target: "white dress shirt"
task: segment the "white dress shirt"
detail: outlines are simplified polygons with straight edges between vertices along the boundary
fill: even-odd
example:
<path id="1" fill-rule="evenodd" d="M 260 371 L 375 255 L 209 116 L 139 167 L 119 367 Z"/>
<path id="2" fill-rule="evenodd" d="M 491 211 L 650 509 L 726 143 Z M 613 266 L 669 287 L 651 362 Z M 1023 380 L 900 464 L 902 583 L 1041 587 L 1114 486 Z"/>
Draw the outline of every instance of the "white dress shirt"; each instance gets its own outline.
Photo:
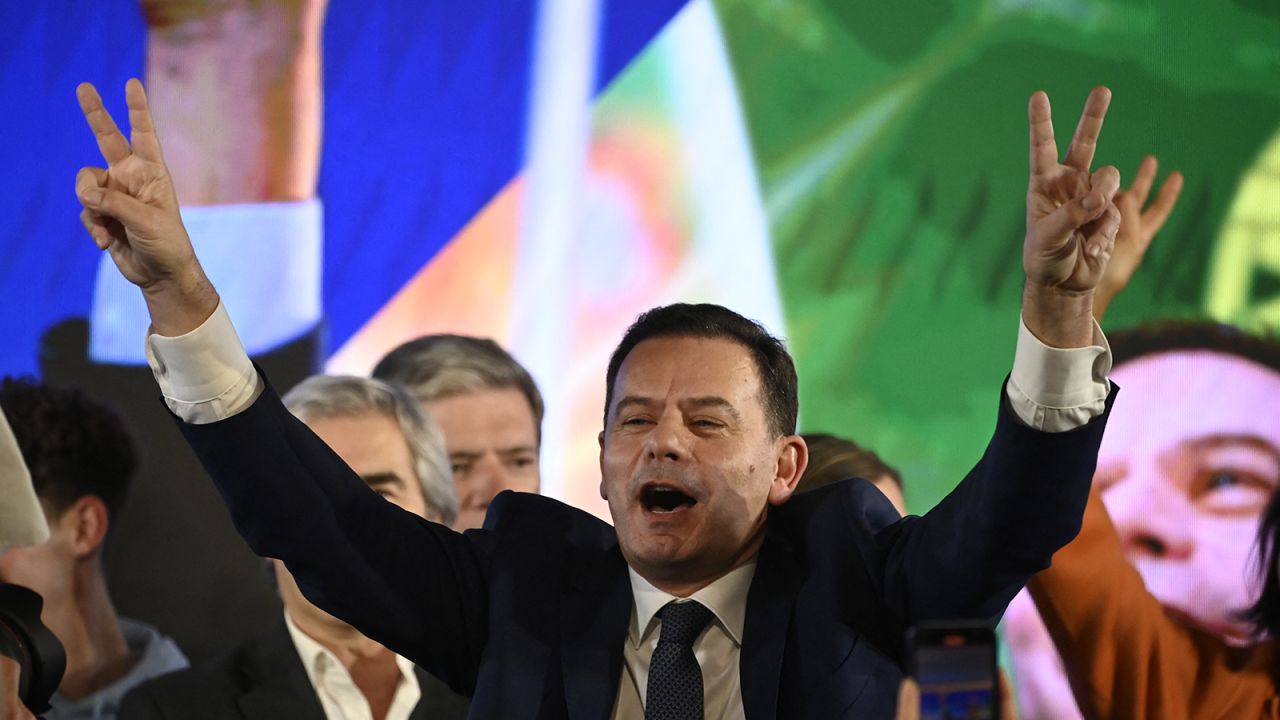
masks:
<path id="1" fill-rule="evenodd" d="M 176 339 L 152 335 L 147 338 L 147 356 L 169 408 L 185 422 L 198 424 L 219 421 L 248 408 L 261 392 L 264 385 L 244 351 L 222 305 L 198 328 Z M 1101 330 L 1094 322 L 1093 346 L 1061 350 L 1043 345 L 1020 321 L 1013 367 L 1005 395 L 1018 420 L 1037 429 L 1056 433 L 1081 426 L 1102 413 L 1109 390 L 1110 348 Z M 742 718 L 743 710 L 738 669 L 746 598 L 755 567 L 754 562 L 740 567 L 694 595 L 715 614 L 715 619 L 694 643 L 694 652 L 703 669 L 706 718 Z M 642 718 L 649 660 L 657 642 L 655 614 L 670 598 L 631 571 L 633 596 L 632 627 L 624 647 L 624 669 L 612 717 L 621 719 Z"/>
<path id="2" fill-rule="evenodd" d="M 732 720 L 743 716 L 743 705 L 738 667 L 745 619 L 747 594 L 755 572 L 757 560 L 753 559 L 689 596 L 714 613 L 714 618 L 694 642 L 693 648 L 703 676 L 704 700 L 704 719 L 709 720 Z M 650 660 L 660 638 L 661 619 L 655 615 L 669 602 L 681 600 L 656 588 L 630 568 L 629 575 L 634 600 L 627 640 L 624 645 L 623 672 L 612 717 L 618 719 L 643 718 Z"/>
<path id="3" fill-rule="evenodd" d="M 303 632 L 286 612 L 285 617 L 287 628 L 313 688 L 322 706 L 327 720 L 373 720 L 369 703 L 344 666 L 334 653 Z M 401 677 L 384 720 L 407 720 L 421 698 L 421 690 L 412 662 L 397 654 L 395 658 Z"/>

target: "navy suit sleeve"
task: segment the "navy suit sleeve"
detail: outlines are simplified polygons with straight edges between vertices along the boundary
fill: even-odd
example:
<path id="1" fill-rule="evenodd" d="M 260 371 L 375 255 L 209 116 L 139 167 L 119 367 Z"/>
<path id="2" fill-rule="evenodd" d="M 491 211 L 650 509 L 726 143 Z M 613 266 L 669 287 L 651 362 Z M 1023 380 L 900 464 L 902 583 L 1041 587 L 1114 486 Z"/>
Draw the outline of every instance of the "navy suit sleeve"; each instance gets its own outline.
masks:
<path id="1" fill-rule="evenodd" d="M 1078 534 L 1095 468 L 1103 430 L 1117 391 L 1114 384 L 1103 414 L 1081 427 L 1062 433 L 1040 432 L 1021 423 L 1005 402 L 1003 389 L 995 433 L 980 461 L 951 493 L 923 517 L 905 519 L 882 530 L 876 540 L 885 556 L 885 593 L 891 606 L 905 609 L 907 622 L 956 619 L 999 619 L 1011 600 L 1033 574 L 1049 566 L 1052 555 Z"/>
<path id="2" fill-rule="evenodd" d="M 269 384 L 250 408 L 226 420 L 206 425 L 178 424 L 223 497 L 237 529 L 257 555 L 283 560 L 308 600 L 434 674 L 459 693 L 471 694 L 487 634 L 487 583 L 493 535 L 486 531 L 469 531 L 464 535 L 405 511 L 376 494 L 306 426 L 286 410 Z"/>

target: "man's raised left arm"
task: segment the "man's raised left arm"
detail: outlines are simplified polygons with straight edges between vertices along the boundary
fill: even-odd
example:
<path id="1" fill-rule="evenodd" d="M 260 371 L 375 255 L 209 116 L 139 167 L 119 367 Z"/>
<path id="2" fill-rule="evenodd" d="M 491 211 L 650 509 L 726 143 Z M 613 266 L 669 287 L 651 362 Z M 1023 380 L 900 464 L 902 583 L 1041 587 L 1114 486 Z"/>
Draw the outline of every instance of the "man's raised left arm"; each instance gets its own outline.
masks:
<path id="1" fill-rule="evenodd" d="M 910 518 L 881 532 L 880 543 L 886 550 L 886 592 L 890 602 L 905 609 L 907 622 L 968 618 L 996 619 L 1031 575 L 1048 565 L 1053 552 L 1071 540 L 1079 529 L 1113 390 L 1108 380 L 1110 350 L 1092 315 L 1094 294 L 1112 251 L 1121 216 L 1113 201 L 1120 184 L 1119 172 L 1109 165 L 1092 172 L 1094 150 L 1111 95 L 1105 87 L 1092 91 L 1065 157 L 1060 163 L 1046 94 L 1038 92 L 1030 99 L 1030 176 L 1026 201 L 1027 223 L 1023 252 L 1026 277 L 1017 352 L 1013 370 L 1003 392 L 995 433 L 982 459 L 956 488 L 923 518 Z"/>

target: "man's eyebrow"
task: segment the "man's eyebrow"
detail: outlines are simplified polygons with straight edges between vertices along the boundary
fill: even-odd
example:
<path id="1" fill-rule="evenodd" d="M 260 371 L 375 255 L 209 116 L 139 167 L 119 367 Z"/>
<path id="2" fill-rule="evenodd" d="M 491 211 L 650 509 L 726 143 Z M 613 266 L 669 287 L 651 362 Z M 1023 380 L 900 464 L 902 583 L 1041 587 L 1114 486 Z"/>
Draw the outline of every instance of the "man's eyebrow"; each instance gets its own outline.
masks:
<path id="1" fill-rule="evenodd" d="M 694 409 L 715 407 L 721 409 L 728 413 L 735 422 L 741 420 L 740 415 L 734 405 L 724 398 L 717 396 L 705 396 L 688 399 L 682 403 Z"/>
<path id="2" fill-rule="evenodd" d="M 684 407 L 691 409 L 709 408 L 713 407 L 721 409 L 728 413 L 736 423 L 741 420 L 740 414 L 732 403 L 720 396 L 702 396 L 700 397 L 690 398 L 681 402 Z M 635 406 L 643 408 L 650 407 L 656 403 L 652 398 L 631 395 L 620 399 L 616 405 L 615 412 L 620 412 L 627 408 Z"/>
<path id="3" fill-rule="evenodd" d="M 530 445 L 518 445 L 500 449 L 497 451 L 501 455 L 513 455 L 531 453 L 536 453 L 536 446 Z"/>
<path id="4" fill-rule="evenodd" d="M 374 473 L 361 476 L 367 485 L 375 489 L 380 486 L 389 485 L 393 485 L 403 490 L 407 488 L 407 482 L 397 474 L 393 472 L 384 472 L 382 473 Z"/>
<path id="5" fill-rule="evenodd" d="M 630 395 L 622 398 L 618 401 L 615 407 L 615 412 L 620 412 L 625 409 L 633 406 L 644 407 L 651 407 L 654 403 L 654 399 L 642 396 Z"/>

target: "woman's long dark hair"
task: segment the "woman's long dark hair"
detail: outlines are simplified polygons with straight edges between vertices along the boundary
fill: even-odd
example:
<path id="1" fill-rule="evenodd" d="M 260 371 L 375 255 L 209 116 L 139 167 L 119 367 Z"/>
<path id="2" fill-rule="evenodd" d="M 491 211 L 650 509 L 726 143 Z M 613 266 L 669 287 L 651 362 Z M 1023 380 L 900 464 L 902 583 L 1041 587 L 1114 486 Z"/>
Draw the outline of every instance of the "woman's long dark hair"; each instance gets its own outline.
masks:
<path id="1" fill-rule="evenodd" d="M 1257 581 L 1261 583 L 1261 591 L 1255 603 L 1240 613 L 1240 618 L 1253 624 L 1257 636 L 1280 639 L 1280 560 L 1277 556 L 1277 551 L 1280 547 L 1280 492 L 1276 492 L 1269 502 L 1260 521 L 1253 557 Z"/>

